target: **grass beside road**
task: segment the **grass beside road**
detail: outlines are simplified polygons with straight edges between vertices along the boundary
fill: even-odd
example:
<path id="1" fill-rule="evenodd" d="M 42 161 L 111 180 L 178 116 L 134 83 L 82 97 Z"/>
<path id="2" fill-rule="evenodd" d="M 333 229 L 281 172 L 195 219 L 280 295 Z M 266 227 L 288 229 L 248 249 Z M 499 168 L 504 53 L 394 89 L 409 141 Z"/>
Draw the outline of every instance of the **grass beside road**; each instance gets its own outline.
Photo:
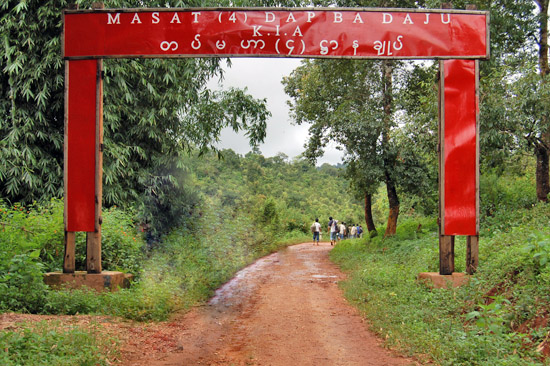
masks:
<path id="1" fill-rule="evenodd" d="M 547 226 L 550 210 L 549 205 L 541 205 L 528 210 L 518 211 L 512 216 L 502 217 L 483 228 L 480 243 L 480 269 L 468 285 L 461 288 L 445 290 L 429 289 L 415 280 L 419 272 L 438 272 L 438 239 L 435 220 L 423 219 L 407 221 L 401 225 L 395 237 L 385 239 L 380 235 L 372 239 L 351 240 L 340 243 L 331 253 L 331 259 L 340 265 L 350 275 L 342 285 L 346 296 L 368 319 L 372 329 L 391 346 L 420 359 L 431 360 L 440 365 L 545 365 L 544 353 L 549 350 L 548 339 L 550 328 L 547 324 L 550 299 L 550 264 L 540 258 L 550 254 L 550 231 Z M 457 237 L 455 252 L 457 271 L 465 271 L 465 239 Z M 416 229 L 420 222 L 423 228 L 420 234 Z"/>
<path id="2" fill-rule="evenodd" d="M 75 365 L 84 366 L 110 366 L 116 357 L 117 342 L 112 338 L 106 338 L 102 335 L 98 335 L 93 324 L 86 327 L 66 325 L 59 322 L 47 322 L 43 321 L 33 324 L 26 324 L 18 326 L 15 330 L 0 332 L 0 365 L 7 366 L 30 365 L 35 366 L 71 366 Z"/>

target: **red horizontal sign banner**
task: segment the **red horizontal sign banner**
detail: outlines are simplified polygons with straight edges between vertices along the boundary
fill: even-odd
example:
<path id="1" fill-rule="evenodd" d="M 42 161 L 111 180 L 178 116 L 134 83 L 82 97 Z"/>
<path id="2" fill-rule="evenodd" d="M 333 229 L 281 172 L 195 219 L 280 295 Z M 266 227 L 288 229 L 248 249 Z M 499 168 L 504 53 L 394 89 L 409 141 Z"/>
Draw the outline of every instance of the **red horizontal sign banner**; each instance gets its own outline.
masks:
<path id="1" fill-rule="evenodd" d="M 472 59 L 489 57 L 488 25 L 489 17 L 488 12 L 444 11 L 416 11 L 412 9 L 396 9 L 357 10 L 351 9 L 325 10 L 307 9 L 285 10 L 267 8 L 263 10 L 226 9 L 222 10 L 200 9 L 121 9 L 86 11 L 67 11 L 64 15 L 65 36 L 64 41 L 64 56 L 69 59 L 115 57 L 174 57 L 225 56 L 385 58 L 409 58 L 418 59 L 435 58 Z"/>

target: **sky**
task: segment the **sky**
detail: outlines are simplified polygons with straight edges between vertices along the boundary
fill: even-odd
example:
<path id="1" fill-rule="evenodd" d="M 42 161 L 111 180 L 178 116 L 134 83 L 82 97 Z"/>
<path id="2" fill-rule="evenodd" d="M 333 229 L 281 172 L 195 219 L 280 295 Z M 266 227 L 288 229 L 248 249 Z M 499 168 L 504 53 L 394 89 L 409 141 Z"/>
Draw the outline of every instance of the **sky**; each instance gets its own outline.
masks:
<path id="1" fill-rule="evenodd" d="M 289 108 L 286 102 L 289 98 L 285 93 L 281 82 L 283 77 L 289 75 L 300 63 L 300 59 L 290 58 L 231 58 L 232 64 L 231 68 L 225 67 L 225 75 L 220 88 L 236 87 L 241 88 L 248 88 L 248 93 L 258 99 L 266 98 L 268 108 L 272 115 L 267 124 L 267 135 L 264 142 L 258 146 L 264 156 L 271 157 L 281 152 L 287 155 L 291 159 L 301 154 L 305 150 L 304 145 L 308 138 L 308 125 L 293 125 L 289 112 Z M 240 154 L 245 154 L 251 150 L 246 137 L 242 134 L 237 134 L 229 128 L 222 130 L 221 141 L 217 147 L 224 148 L 229 148 Z M 340 162 L 342 153 L 330 145 L 326 150 L 324 156 L 317 161 L 317 165 L 322 165 L 323 163 L 336 164 Z M 216 89 L 216 82 L 215 82 L 209 86 Z"/>

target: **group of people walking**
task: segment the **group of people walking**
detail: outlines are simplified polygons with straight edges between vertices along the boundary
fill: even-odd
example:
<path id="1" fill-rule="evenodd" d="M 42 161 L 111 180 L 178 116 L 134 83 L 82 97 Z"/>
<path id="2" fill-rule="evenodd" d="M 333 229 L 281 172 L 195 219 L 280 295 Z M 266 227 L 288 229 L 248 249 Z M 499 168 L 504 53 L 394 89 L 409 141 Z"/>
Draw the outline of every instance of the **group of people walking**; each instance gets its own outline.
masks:
<path id="1" fill-rule="evenodd" d="M 337 241 L 347 239 L 362 238 L 363 230 L 362 226 L 357 224 L 353 225 L 348 225 L 344 222 L 339 222 L 331 217 L 329 217 L 329 221 L 327 226 L 328 232 L 330 236 L 331 245 L 335 245 Z M 322 228 L 318 218 L 316 218 L 314 223 L 311 226 L 311 230 L 313 234 L 313 240 L 316 245 L 320 245 L 319 244 Z"/>

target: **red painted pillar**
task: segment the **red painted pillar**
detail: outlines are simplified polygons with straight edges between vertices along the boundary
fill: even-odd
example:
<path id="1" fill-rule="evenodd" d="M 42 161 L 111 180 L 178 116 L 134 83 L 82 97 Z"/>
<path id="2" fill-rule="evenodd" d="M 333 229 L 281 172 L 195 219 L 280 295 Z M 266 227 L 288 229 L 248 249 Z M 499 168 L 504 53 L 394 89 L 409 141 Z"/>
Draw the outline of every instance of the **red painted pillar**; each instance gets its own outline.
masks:
<path id="1" fill-rule="evenodd" d="M 97 93 L 96 89 L 97 69 L 98 60 L 66 61 L 68 69 L 66 82 L 67 94 L 65 132 L 65 181 L 66 231 L 72 232 L 81 231 L 91 232 L 95 230 L 95 183 L 96 161 L 95 151 L 96 147 L 96 113 Z"/>
<path id="2" fill-rule="evenodd" d="M 478 129 L 479 113 L 478 90 L 478 61 L 470 60 L 449 60 L 440 62 L 441 81 L 440 92 L 440 245 L 440 274 L 451 274 L 454 269 L 454 235 L 465 235 L 469 237 L 468 244 L 468 272 L 473 273 L 477 267 L 477 248 L 479 228 L 479 146 Z"/>
<path id="3" fill-rule="evenodd" d="M 100 229 L 99 217 L 101 208 L 101 197 L 99 197 L 101 178 L 101 158 L 99 148 L 102 131 L 102 105 L 101 60 L 76 60 L 66 62 L 65 119 L 64 173 L 65 201 L 65 255 L 63 269 L 66 273 L 74 272 L 75 268 L 74 260 L 75 240 L 74 232 L 80 231 L 94 233 L 96 237 Z M 100 258 L 96 253 L 95 257 L 99 263 L 92 272 L 101 272 Z M 100 239 L 99 244 L 94 244 L 87 250 L 93 249 L 94 253 L 98 252 L 97 245 L 100 253 Z"/>

